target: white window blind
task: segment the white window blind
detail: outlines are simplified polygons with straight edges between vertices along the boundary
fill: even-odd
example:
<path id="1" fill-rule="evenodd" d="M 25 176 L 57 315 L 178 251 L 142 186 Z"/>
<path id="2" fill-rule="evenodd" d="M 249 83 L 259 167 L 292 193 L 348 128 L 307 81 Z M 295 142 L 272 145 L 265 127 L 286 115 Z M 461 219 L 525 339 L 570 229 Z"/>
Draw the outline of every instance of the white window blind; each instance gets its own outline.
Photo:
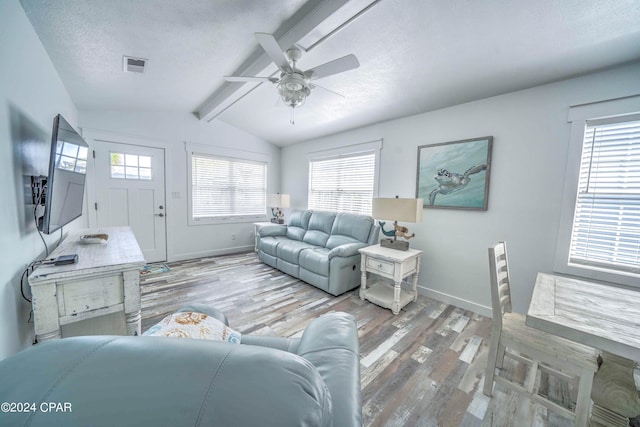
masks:
<path id="1" fill-rule="evenodd" d="M 191 157 L 192 161 L 192 214 L 194 219 L 218 217 L 243 217 L 262 216 L 266 215 L 266 186 L 267 164 L 262 162 L 220 157 L 193 153 Z"/>
<path id="2" fill-rule="evenodd" d="M 636 116 L 629 121 L 613 123 L 609 120 L 586 121 L 577 197 L 569 253 L 569 263 L 623 272 L 640 273 L 640 117 Z"/>
<path id="3" fill-rule="evenodd" d="M 360 214 L 371 215 L 375 181 L 375 173 L 376 153 L 360 154 L 327 159 L 312 160 L 309 164 L 309 188 L 308 201 L 309 209 L 356 213 Z"/>

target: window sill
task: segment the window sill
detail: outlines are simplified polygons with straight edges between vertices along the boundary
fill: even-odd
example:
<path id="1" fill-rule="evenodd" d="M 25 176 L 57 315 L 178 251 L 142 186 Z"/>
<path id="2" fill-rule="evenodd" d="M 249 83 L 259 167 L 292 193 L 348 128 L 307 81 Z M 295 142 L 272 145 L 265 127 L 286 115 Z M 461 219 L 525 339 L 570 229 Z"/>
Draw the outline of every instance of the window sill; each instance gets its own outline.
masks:
<path id="1" fill-rule="evenodd" d="M 577 264 L 567 264 L 569 265 L 557 266 L 554 269 L 555 272 L 578 277 L 588 280 L 601 281 L 633 288 L 640 289 L 640 274 L 629 272 L 618 271 L 602 268 Z"/>

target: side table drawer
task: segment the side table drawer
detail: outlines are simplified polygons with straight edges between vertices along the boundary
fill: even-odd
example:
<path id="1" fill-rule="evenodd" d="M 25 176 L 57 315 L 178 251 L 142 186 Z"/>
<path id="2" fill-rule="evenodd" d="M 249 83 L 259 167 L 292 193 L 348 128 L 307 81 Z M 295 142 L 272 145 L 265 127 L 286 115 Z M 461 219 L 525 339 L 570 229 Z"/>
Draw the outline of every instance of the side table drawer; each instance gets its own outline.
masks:
<path id="1" fill-rule="evenodd" d="M 88 280 L 84 280 L 69 282 L 62 284 L 58 284 L 58 306 L 60 317 L 72 315 L 115 305 L 123 302 L 124 298 L 123 279 L 121 274 Z"/>
<path id="2" fill-rule="evenodd" d="M 366 267 L 367 271 L 378 272 L 389 275 L 394 275 L 395 268 L 395 264 L 391 262 L 377 259 L 369 257 L 367 257 L 366 263 Z"/>

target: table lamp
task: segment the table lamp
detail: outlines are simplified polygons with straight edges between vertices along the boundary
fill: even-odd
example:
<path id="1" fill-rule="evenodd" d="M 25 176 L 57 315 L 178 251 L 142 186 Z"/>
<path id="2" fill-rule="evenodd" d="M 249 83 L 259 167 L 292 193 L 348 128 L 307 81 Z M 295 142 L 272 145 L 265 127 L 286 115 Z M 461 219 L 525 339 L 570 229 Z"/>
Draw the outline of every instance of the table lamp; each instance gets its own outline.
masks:
<path id="1" fill-rule="evenodd" d="M 385 219 L 394 221 L 394 228 L 391 230 L 384 230 L 385 222 L 379 221 L 382 233 L 393 238 L 382 239 L 380 243 L 382 247 L 406 251 L 409 247 L 409 241 L 397 240 L 398 236 L 407 240 L 416 237 L 414 233 L 409 236 L 407 227 L 397 225 L 399 221 L 415 223 L 422 221 L 423 199 L 405 198 L 396 198 L 374 198 L 373 203 L 372 216 L 378 220 Z"/>
<path id="2" fill-rule="evenodd" d="M 268 197 L 268 208 L 270 206 L 272 213 L 271 223 L 284 224 L 283 213 L 281 208 L 290 208 L 290 195 L 277 193 L 275 194 L 270 194 Z"/>

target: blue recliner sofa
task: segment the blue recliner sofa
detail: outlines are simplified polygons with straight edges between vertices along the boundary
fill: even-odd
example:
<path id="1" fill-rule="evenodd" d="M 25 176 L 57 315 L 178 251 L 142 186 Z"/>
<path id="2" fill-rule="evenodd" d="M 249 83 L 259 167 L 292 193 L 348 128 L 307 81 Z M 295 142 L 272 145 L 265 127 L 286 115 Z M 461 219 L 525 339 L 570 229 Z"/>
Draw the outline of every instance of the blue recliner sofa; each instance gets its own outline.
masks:
<path id="1" fill-rule="evenodd" d="M 359 249 L 378 243 L 379 229 L 371 216 L 319 211 L 304 210 L 291 212 L 287 225 L 272 225 L 261 227 L 258 232 L 258 254 L 261 261 L 290 275 L 302 280 L 336 296 L 359 286 L 361 274 Z"/>
<path id="2" fill-rule="evenodd" d="M 227 427 L 360 427 L 362 423 L 358 334 L 355 318 L 348 313 L 329 313 L 313 320 L 299 338 L 243 335 L 241 345 L 219 341 L 139 336 L 86 336 L 47 341 L 0 361 L 0 401 L 9 404 L 0 413 L 0 426 L 64 427 L 144 427 L 190 427 L 194 426 Z M 181 310 L 206 313 L 227 324 L 227 319 L 221 312 L 201 304 L 194 304 Z"/>

